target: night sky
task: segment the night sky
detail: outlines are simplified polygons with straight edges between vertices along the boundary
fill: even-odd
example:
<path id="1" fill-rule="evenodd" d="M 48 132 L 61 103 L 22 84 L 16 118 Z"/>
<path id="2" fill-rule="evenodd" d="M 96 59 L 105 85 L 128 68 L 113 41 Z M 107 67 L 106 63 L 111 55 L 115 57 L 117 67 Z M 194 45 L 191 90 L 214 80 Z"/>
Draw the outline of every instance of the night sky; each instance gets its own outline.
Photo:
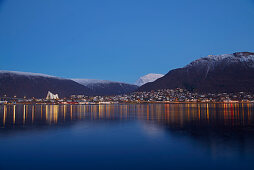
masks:
<path id="1" fill-rule="evenodd" d="M 149 73 L 166 73 L 172 69 L 181 67 L 198 58 L 213 54 L 225 54 L 240 51 L 254 51 L 254 0 L 248 0 L 170 0 L 157 0 L 151 1 L 147 0 L 105 1 L 89 0 L 91 1 L 79 0 L 0 0 L 0 70 L 8 70 L 40 73 L 69 78 L 88 78 L 120 81 L 132 83 L 139 77 Z"/>

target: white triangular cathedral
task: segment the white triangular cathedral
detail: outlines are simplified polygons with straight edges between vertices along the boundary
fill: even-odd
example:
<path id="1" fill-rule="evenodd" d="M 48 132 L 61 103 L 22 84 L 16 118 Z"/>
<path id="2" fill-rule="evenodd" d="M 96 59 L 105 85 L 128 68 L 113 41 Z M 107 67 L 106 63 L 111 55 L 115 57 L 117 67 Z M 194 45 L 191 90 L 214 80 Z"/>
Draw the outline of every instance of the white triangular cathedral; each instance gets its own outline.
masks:
<path id="1" fill-rule="evenodd" d="M 58 94 L 54 94 L 49 91 L 48 92 L 46 99 L 49 100 L 53 100 L 51 99 L 55 100 L 53 99 L 59 99 Z"/>

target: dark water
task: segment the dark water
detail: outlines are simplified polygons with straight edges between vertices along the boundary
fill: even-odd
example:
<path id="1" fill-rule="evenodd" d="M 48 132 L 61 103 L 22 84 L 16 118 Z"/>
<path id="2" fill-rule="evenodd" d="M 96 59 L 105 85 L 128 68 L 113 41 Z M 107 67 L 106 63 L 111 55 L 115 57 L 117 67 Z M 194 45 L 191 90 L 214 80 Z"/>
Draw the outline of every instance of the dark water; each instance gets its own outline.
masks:
<path id="1" fill-rule="evenodd" d="M 136 105 L 41 105 L 16 105 L 0 106 L 0 169 L 254 169 L 254 104 L 138 104 Z"/>

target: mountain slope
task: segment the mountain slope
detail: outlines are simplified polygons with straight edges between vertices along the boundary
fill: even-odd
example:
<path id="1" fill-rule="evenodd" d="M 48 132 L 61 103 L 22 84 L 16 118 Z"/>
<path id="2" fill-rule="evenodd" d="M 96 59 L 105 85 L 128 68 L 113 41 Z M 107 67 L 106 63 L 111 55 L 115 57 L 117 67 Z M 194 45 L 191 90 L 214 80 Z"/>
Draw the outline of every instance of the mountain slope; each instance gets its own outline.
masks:
<path id="1" fill-rule="evenodd" d="M 148 74 L 139 78 L 136 82 L 135 84 L 138 86 L 141 86 L 149 82 L 152 82 L 164 76 L 163 74 L 159 74 L 152 73 Z"/>
<path id="2" fill-rule="evenodd" d="M 86 79 L 85 79 L 71 79 L 74 81 L 78 83 L 87 87 L 93 91 L 93 95 L 110 95 L 125 94 L 130 93 L 136 90 L 137 90 L 138 86 L 130 84 L 118 82 L 111 81 L 105 80 Z"/>
<path id="3" fill-rule="evenodd" d="M 48 92 L 49 91 L 50 91 L 55 94 L 59 94 L 59 97 L 68 97 L 73 94 L 81 94 L 90 95 L 93 93 L 90 89 L 71 80 L 56 77 L 42 74 L 32 73 L 21 72 L 9 71 L 0 71 L 0 94 L 1 96 L 5 95 L 10 96 L 24 97 L 24 96 L 28 97 L 45 98 Z"/>
<path id="4" fill-rule="evenodd" d="M 159 89 L 165 89 L 182 88 L 187 89 L 191 91 L 206 92 L 236 92 L 243 91 L 254 92 L 254 53 L 246 52 L 237 52 L 239 53 L 220 55 L 215 55 L 202 58 L 194 61 L 182 68 L 176 69 L 170 71 L 163 77 L 159 79 L 154 82 L 145 84 L 138 89 L 138 91 L 147 91 Z"/>

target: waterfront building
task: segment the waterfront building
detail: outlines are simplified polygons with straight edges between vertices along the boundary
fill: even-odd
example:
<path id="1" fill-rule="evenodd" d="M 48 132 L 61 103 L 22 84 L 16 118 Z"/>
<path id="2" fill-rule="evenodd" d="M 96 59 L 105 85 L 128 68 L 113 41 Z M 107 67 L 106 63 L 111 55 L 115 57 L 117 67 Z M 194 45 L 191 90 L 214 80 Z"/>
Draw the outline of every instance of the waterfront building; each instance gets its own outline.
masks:
<path id="1" fill-rule="evenodd" d="M 49 91 L 48 92 L 46 99 L 49 100 L 54 100 L 59 99 L 58 94 L 54 94 Z"/>

